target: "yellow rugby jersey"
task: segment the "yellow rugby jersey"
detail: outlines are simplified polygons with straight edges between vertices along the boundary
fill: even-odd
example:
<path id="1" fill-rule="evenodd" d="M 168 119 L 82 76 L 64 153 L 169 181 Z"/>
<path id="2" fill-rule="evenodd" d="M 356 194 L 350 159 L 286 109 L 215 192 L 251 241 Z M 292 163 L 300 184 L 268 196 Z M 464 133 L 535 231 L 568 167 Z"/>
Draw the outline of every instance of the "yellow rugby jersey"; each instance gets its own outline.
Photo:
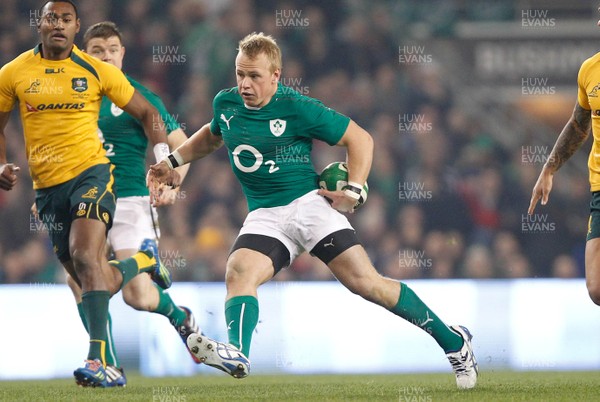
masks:
<path id="1" fill-rule="evenodd" d="M 600 52 L 583 62 L 578 75 L 578 102 L 581 107 L 590 111 L 592 124 L 593 144 L 588 158 L 589 178 L 591 191 L 600 191 Z"/>
<path id="2" fill-rule="evenodd" d="M 35 189 L 45 188 L 63 183 L 75 177 L 91 166 L 109 162 L 98 135 L 98 117 L 102 98 L 105 94 L 119 107 L 125 106 L 131 99 L 135 90 L 122 72 L 113 65 L 103 62 L 82 52 L 74 45 L 70 57 L 64 60 L 55 61 L 42 58 L 41 44 L 33 49 L 23 53 L 0 69 L 0 111 L 8 112 L 13 108 L 15 101 L 19 100 L 19 110 L 23 127 L 27 158 Z"/>

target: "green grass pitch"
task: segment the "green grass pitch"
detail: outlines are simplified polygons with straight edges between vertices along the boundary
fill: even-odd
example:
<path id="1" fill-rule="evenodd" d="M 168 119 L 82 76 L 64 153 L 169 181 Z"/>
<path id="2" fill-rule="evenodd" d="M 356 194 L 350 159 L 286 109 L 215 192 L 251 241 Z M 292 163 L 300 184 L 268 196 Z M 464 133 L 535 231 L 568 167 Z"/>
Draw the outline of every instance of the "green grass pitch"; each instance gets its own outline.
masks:
<path id="1" fill-rule="evenodd" d="M 180 378 L 150 378 L 132 375 L 128 376 L 129 384 L 125 389 L 94 389 L 77 387 L 73 380 L 27 381 L 0 381 L 0 401 L 49 401 L 151 401 L 174 402 L 209 401 L 414 401 L 422 402 L 459 401 L 600 401 L 600 372 L 482 372 L 476 389 L 465 391 L 456 390 L 453 374 L 377 375 L 326 375 L 312 376 L 288 375 L 268 376 L 256 375 L 238 381 L 223 374 Z"/>

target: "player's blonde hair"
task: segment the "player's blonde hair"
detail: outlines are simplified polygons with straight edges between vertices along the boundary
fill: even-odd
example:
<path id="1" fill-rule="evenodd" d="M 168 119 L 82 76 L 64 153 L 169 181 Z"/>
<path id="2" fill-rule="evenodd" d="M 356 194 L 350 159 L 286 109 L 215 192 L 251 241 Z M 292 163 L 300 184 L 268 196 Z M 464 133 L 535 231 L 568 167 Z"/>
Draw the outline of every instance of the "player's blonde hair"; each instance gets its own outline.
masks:
<path id="1" fill-rule="evenodd" d="M 266 35 L 262 32 L 258 33 L 254 32 L 240 40 L 238 50 L 247 56 L 252 59 L 256 58 L 259 54 L 264 53 L 271 64 L 271 73 L 278 69 L 282 69 L 282 59 L 281 50 L 272 36 Z"/>

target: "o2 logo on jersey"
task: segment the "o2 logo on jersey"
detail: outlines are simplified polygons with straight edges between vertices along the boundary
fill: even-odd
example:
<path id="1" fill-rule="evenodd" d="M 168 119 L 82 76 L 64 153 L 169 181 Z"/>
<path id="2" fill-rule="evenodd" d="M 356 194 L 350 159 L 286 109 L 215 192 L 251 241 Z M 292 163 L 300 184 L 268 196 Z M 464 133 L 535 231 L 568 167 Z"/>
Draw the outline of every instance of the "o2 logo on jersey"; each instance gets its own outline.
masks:
<path id="1" fill-rule="evenodd" d="M 113 103 L 111 103 L 110 111 L 113 116 L 116 117 L 120 116 L 124 111 L 116 105 Z"/>
<path id="2" fill-rule="evenodd" d="M 250 145 L 244 144 L 240 144 L 232 151 L 233 159 L 235 166 L 241 171 L 245 173 L 252 173 L 258 170 L 263 163 L 264 156 L 254 147 Z M 250 166 L 244 166 L 240 161 L 239 156 L 243 151 L 249 152 L 253 154 L 255 158 L 255 162 Z M 275 166 L 275 162 L 273 160 L 269 160 L 264 162 L 264 164 L 269 166 L 269 173 L 273 173 L 279 170 L 279 166 Z"/>

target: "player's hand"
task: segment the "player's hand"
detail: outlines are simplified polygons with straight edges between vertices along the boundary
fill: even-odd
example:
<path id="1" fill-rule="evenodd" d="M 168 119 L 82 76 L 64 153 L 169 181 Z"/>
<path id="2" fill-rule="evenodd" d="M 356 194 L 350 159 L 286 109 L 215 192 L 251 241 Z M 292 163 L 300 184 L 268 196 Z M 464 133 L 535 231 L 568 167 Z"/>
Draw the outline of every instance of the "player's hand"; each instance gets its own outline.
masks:
<path id="1" fill-rule="evenodd" d="M 35 217 L 36 220 L 40 220 L 37 208 L 36 203 L 34 202 L 31 207 L 30 210 L 31 214 Z"/>
<path id="2" fill-rule="evenodd" d="M 181 183 L 181 178 L 177 171 L 169 167 L 166 162 L 162 161 L 156 164 L 151 165 L 146 178 L 147 182 L 147 186 L 150 187 L 152 183 L 161 184 L 165 184 L 174 188 L 178 187 Z"/>
<path id="3" fill-rule="evenodd" d="M 17 181 L 17 175 L 14 173 L 19 172 L 20 168 L 11 163 L 5 164 L 0 164 L 0 188 L 8 191 L 12 189 L 15 185 Z"/>
<path id="4" fill-rule="evenodd" d="M 345 194 L 344 191 L 331 191 L 323 189 L 319 189 L 318 194 L 325 197 L 330 203 L 333 208 L 340 212 L 345 213 L 353 213 L 357 202 L 357 200 L 350 197 Z"/>
<path id="5" fill-rule="evenodd" d="M 169 186 L 163 185 L 160 191 L 159 197 L 154 204 L 155 207 L 173 205 L 179 196 L 179 188 L 175 189 Z"/>
<path id="6" fill-rule="evenodd" d="M 552 189 L 553 181 L 553 175 L 549 170 L 543 169 L 539 176 L 535 185 L 532 192 L 532 196 L 528 210 L 528 215 L 532 215 L 538 202 L 541 198 L 541 205 L 545 205 L 548 201 L 549 195 Z"/>
<path id="7" fill-rule="evenodd" d="M 178 188 L 181 182 L 181 178 L 178 172 L 172 169 L 163 160 L 155 165 L 151 165 L 146 178 L 146 183 L 149 189 L 151 201 L 152 205 L 157 206 L 158 203 L 165 186 L 169 186 L 173 188 Z"/>

